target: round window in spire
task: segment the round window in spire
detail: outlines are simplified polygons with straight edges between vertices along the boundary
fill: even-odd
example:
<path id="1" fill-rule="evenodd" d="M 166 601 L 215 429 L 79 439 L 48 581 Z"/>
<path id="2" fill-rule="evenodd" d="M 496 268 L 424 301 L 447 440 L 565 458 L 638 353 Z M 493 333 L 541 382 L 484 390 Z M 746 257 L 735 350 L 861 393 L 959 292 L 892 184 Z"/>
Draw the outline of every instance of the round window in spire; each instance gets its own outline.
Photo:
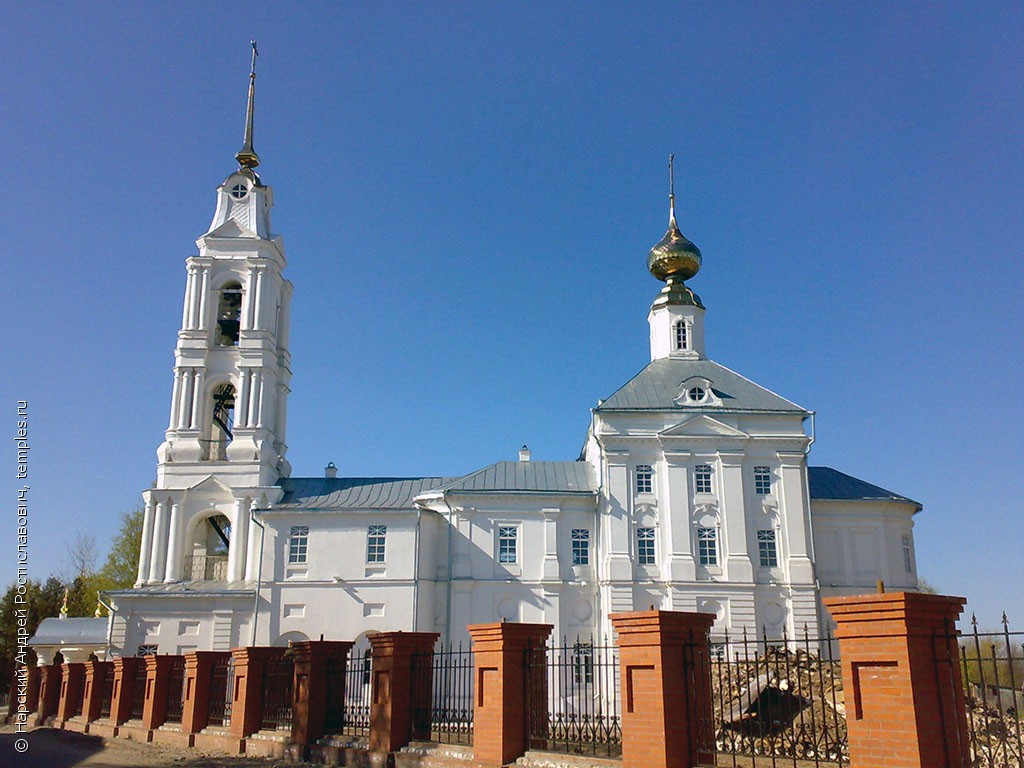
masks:
<path id="1" fill-rule="evenodd" d="M 237 183 L 231 188 L 230 193 L 234 198 L 240 200 L 245 197 L 248 191 L 248 187 L 242 182 Z"/>
<path id="2" fill-rule="evenodd" d="M 703 402 L 707 396 L 707 392 L 705 388 L 698 386 L 694 386 L 689 389 L 687 395 L 688 399 L 692 402 L 697 403 Z"/>

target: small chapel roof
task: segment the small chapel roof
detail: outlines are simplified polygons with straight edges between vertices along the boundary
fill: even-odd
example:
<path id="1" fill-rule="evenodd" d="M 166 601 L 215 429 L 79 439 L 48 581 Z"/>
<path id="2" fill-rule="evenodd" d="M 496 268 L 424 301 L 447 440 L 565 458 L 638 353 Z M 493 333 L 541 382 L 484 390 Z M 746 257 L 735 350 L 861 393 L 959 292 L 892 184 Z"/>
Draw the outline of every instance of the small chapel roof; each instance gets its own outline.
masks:
<path id="1" fill-rule="evenodd" d="M 592 467 L 588 462 L 576 461 L 500 461 L 443 485 L 435 490 L 442 491 L 477 493 L 497 492 L 594 494 L 598 489 L 598 484 Z"/>
<path id="2" fill-rule="evenodd" d="M 719 364 L 707 359 L 690 359 L 669 357 L 654 360 L 629 381 L 598 406 L 597 411 L 674 410 L 693 410 L 693 406 L 682 406 L 677 403 L 683 383 L 693 377 L 701 377 L 710 381 L 714 393 L 723 403 L 715 409 L 728 411 L 810 414 L 807 410 Z"/>
<path id="3" fill-rule="evenodd" d="M 279 484 L 284 490 L 283 498 L 273 506 L 274 511 L 331 509 L 412 509 L 414 497 L 459 478 L 445 477 L 326 477 L 299 478 L 282 478 Z"/>
<path id="4" fill-rule="evenodd" d="M 922 506 L 919 502 L 828 467 L 808 466 L 809 491 L 811 499 L 860 501 L 873 500 L 887 500 L 907 503 L 914 505 L 920 510 Z"/>
<path id="5" fill-rule="evenodd" d="M 28 641 L 30 645 L 105 645 L 107 641 L 108 623 L 108 618 L 61 618 L 52 617 L 43 619 L 38 626 L 36 632 Z"/>

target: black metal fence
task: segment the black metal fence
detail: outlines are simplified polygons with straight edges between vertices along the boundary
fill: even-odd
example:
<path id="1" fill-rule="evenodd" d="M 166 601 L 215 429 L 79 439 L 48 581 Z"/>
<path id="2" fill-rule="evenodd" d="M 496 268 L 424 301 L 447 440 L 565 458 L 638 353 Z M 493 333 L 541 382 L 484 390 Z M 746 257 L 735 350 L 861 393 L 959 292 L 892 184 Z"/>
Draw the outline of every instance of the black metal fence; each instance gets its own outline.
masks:
<path id="1" fill-rule="evenodd" d="M 765 633 L 753 638 L 745 632 L 736 638 L 726 635 L 711 644 L 709 660 L 694 659 L 696 676 L 709 675 L 714 721 L 711 728 L 697 723 L 696 735 L 703 752 L 718 752 L 718 766 L 816 766 L 849 764 L 849 756 L 841 669 L 832 636 L 813 638 L 805 630 L 801 638 L 790 638 L 786 635 L 769 639 Z"/>
<path id="2" fill-rule="evenodd" d="M 348 657 L 343 672 L 345 678 L 344 691 L 344 699 L 340 702 L 334 701 L 335 710 L 332 714 L 329 700 L 329 717 L 335 725 L 328 729 L 328 733 L 334 733 L 357 739 L 365 738 L 369 733 L 370 718 L 372 659 L 370 649 L 363 651 L 353 651 Z M 334 674 L 338 674 L 339 670 L 335 669 Z"/>
<path id="3" fill-rule="evenodd" d="M 473 744 L 474 684 L 474 654 L 470 648 L 460 645 L 438 646 L 433 653 L 414 656 L 412 664 L 413 688 L 413 727 L 415 738 L 434 742 L 467 745 Z"/>
<path id="4" fill-rule="evenodd" d="M 172 660 L 168 680 L 166 712 L 165 722 L 179 725 L 182 721 L 184 693 L 185 661 L 184 656 L 175 656 Z"/>
<path id="5" fill-rule="evenodd" d="M 111 665 L 102 669 L 103 675 L 102 679 L 96 682 L 101 686 L 101 692 L 100 696 L 101 700 L 100 713 L 99 718 L 109 718 L 111 714 L 112 701 L 114 681 L 114 672 Z"/>
<path id="6" fill-rule="evenodd" d="M 563 638 L 561 645 L 527 648 L 523 659 L 527 694 L 526 709 L 527 741 L 529 748 L 590 756 L 621 757 L 622 743 L 618 648 L 614 646 L 596 645 L 591 639 L 570 641 Z"/>
<path id="7" fill-rule="evenodd" d="M 292 657 L 288 653 L 267 661 L 262 681 L 262 697 L 261 730 L 290 730 L 292 722 L 293 690 L 294 684 L 294 666 Z"/>
<path id="8" fill-rule="evenodd" d="M 972 616 L 971 631 L 959 637 L 961 672 L 965 688 L 967 722 L 972 759 L 974 768 L 1024 768 L 1024 655 L 1024 632 L 1011 632 L 1004 612 L 1001 631 L 979 632 L 976 617 Z"/>
<path id="9" fill-rule="evenodd" d="M 137 666 L 133 681 L 132 696 L 132 707 L 130 715 L 130 720 L 141 720 L 143 716 L 146 695 L 147 679 L 146 661 L 143 657 L 139 662 Z"/>
<path id="10" fill-rule="evenodd" d="M 209 725 L 217 727 L 224 727 L 230 725 L 234 680 L 234 661 L 232 657 L 215 660 L 211 668 L 209 711 Z"/>

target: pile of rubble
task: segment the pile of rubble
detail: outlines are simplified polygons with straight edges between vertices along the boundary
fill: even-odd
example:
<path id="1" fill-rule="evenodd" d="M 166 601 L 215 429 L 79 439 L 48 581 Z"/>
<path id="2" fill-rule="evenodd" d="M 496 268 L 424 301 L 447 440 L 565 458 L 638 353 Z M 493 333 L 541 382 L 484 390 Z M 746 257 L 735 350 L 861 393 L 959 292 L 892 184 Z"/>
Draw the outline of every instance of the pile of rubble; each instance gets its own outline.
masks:
<path id="1" fill-rule="evenodd" d="M 967 712 L 971 751 L 976 765 L 983 766 L 996 766 L 1000 768 L 1024 768 L 1024 724 L 1013 709 L 1003 711 L 975 698 L 967 698 Z"/>
<path id="2" fill-rule="evenodd" d="M 848 761 L 847 733 L 840 663 L 825 661 L 808 651 L 770 647 L 755 658 L 713 662 L 711 671 L 715 719 L 715 745 L 718 752 Z"/>

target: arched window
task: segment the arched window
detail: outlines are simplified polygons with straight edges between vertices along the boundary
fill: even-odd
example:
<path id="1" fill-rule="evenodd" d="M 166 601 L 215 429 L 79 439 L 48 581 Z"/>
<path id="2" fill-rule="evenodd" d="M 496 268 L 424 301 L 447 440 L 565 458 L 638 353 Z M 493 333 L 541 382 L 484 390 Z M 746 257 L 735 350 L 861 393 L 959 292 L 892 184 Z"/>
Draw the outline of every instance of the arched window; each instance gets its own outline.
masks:
<path id="1" fill-rule="evenodd" d="M 233 438 L 233 429 L 235 402 L 235 389 L 229 382 L 218 386 L 214 391 L 211 416 L 209 461 L 223 461 L 227 460 L 226 448 Z"/>
<path id="2" fill-rule="evenodd" d="M 231 532 L 231 522 L 224 514 L 213 514 L 198 523 L 192 533 L 190 544 L 186 549 L 183 566 L 183 575 L 185 580 L 207 581 L 226 581 Z"/>
<path id="3" fill-rule="evenodd" d="M 230 282 L 221 289 L 217 315 L 216 344 L 223 346 L 236 346 L 239 342 L 242 295 L 241 285 L 237 282 Z"/>

